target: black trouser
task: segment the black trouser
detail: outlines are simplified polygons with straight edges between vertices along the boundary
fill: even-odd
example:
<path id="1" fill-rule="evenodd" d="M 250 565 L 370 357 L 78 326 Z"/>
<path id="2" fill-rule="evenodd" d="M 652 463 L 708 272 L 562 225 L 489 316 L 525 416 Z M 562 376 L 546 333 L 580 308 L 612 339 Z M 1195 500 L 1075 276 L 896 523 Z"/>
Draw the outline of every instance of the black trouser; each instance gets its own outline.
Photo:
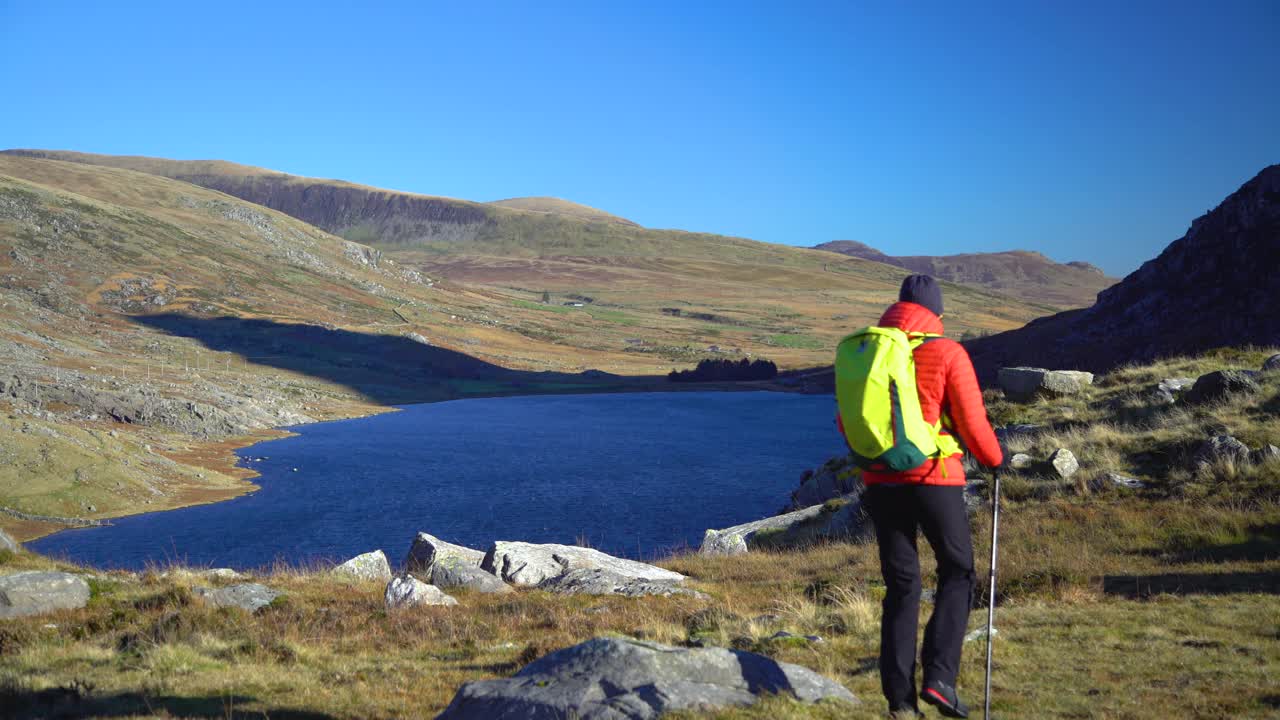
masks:
<path id="1" fill-rule="evenodd" d="M 969 524 L 961 486 L 897 485 L 874 485 L 866 491 L 866 504 L 876 529 L 882 573 L 886 585 L 881 632 L 880 674 L 883 692 L 893 710 L 916 707 L 915 666 L 921 580 L 917 548 L 917 529 L 922 530 L 936 556 L 938 581 L 933 613 L 926 627 L 922 655 L 924 684 L 939 681 L 954 687 L 976 578 Z"/>

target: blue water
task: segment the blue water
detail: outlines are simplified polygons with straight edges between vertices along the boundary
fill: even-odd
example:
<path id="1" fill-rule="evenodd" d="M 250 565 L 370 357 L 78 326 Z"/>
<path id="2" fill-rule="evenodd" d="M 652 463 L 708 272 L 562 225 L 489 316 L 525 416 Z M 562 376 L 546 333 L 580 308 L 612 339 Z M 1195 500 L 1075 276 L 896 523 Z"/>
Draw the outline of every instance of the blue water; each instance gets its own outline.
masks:
<path id="1" fill-rule="evenodd" d="M 261 443 L 241 451 L 242 463 L 260 472 L 258 492 L 220 503 L 123 518 L 106 527 L 65 531 L 29 544 L 35 551 L 98 567 L 135 569 L 178 562 L 201 566 L 254 568 L 280 561 L 294 564 L 343 559 L 381 547 L 395 564 L 402 560 L 417 530 L 483 550 L 494 540 L 572 543 L 583 541 L 606 552 L 641 559 L 700 543 L 704 530 L 753 520 L 780 509 L 804 470 L 841 451 L 841 440 L 834 429 L 832 397 L 759 392 L 725 393 L 700 392 L 491 398 L 409 406 L 382 416 L 293 427 L 298 436 Z"/>

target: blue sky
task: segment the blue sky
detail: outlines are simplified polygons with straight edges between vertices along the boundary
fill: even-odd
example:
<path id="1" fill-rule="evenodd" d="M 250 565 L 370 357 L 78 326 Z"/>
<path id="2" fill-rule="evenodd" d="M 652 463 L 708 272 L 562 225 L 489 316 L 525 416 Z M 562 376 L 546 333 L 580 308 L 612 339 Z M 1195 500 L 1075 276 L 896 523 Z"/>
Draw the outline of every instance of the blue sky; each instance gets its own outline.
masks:
<path id="1" fill-rule="evenodd" d="M 295 173 L 477 200 L 549 194 L 593 205 L 650 226 L 717 232 L 798 245 L 853 238 L 895 254 L 934 254 L 1028 248 L 1061 260 L 1091 260 L 1115 275 L 1127 273 L 1185 232 L 1190 223 L 1280 155 L 1280 2 L 877 3 L 623 2 L 563 3 L 89 3 L 0 1 L 0 147 L 34 147 L 183 158 L 220 158 Z"/>

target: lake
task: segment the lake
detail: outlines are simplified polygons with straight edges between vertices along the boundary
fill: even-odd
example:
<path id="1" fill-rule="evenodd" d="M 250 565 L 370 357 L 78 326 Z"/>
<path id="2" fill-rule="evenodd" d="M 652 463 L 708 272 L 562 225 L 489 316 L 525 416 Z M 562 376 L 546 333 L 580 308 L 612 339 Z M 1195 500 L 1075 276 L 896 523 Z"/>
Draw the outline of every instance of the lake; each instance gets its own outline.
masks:
<path id="1" fill-rule="evenodd" d="M 29 543 L 31 550 L 97 567 L 135 569 L 178 562 L 199 566 L 254 568 L 280 561 L 293 565 L 340 560 L 381 547 L 395 565 L 402 561 L 416 531 L 484 550 L 496 539 L 585 544 L 613 554 L 646 560 L 700 542 L 704 531 L 765 517 L 784 505 L 803 471 L 842 451 L 843 443 L 833 425 L 834 398 L 769 392 L 688 392 L 487 398 L 408 406 L 381 416 L 292 427 L 297 436 L 261 443 L 240 451 L 241 463 L 260 472 L 260 491 L 225 502 L 116 519 L 109 527 L 69 530 Z"/>

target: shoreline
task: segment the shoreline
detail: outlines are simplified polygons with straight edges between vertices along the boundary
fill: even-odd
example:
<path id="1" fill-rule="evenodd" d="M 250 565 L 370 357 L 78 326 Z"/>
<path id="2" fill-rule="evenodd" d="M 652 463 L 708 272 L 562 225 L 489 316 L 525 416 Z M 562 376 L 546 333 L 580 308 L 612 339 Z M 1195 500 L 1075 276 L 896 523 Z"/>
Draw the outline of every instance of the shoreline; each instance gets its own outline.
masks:
<path id="1" fill-rule="evenodd" d="M 188 466 L 233 477 L 238 481 L 233 488 L 185 488 L 162 506 L 132 509 L 128 511 L 96 515 L 92 519 L 108 523 L 113 519 L 174 510 L 227 501 L 258 491 L 260 486 L 250 481 L 262 475 L 252 468 L 239 465 L 240 457 L 236 452 L 264 442 L 294 436 L 294 432 L 281 428 L 266 428 L 249 434 L 216 441 L 192 441 L 182 450 L 163 454 L 169 459 Z M 322 423 L 354 420 L 398 411 L 401 407 L 477 399 L 555 395 L 597 395 L 647 393 L 724 392 L 780 392 L 790 394 L 813 394 L 772 381 L 686 383 L 673 383 L 664 378 L 656 382 L 611 384 L 604 386 L 584 383 L 582 388 L 560 387 L 540 391 L 536 388 L 513 388 L 509 391 L 479 392 L 394 405 L 338 404 L 329 412 L 322 412 L 314 422 L 296 426 L 303 427 Z M 57 523 L 23 520 L 8 518 L 5 523 L 6 531 L 20 543 L 35 541 L 63 531 L 81 529 Z"/>

